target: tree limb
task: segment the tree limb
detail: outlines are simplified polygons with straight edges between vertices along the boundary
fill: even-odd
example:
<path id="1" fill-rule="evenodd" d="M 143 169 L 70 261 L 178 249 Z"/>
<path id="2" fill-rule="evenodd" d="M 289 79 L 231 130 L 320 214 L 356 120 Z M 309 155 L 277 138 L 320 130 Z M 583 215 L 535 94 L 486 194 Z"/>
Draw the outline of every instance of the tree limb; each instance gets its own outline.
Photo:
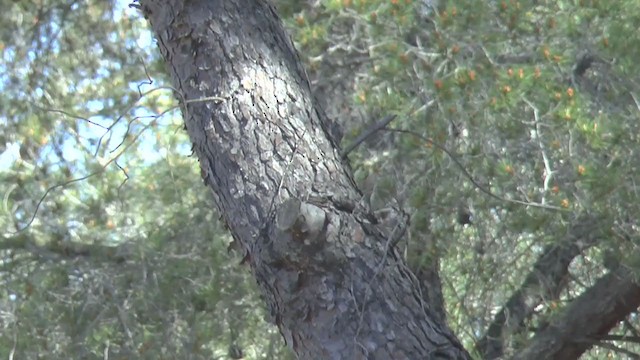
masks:
<path id="1" fill-rule="evenodd" d="M 486 359 L 496 359 L 503 355 L 506 337 L 522 330 L 524 326 L 524 321 L 532 315 L 535 307 L 545 300 L 556 299 L 561 289 L 565 286 L 570 262 L 583 251 L 594 244 L 596 240 L 596 221 L 589 217 L 576 222 L 569 231 L 568 238 L 558 244 L 548 245 L 534 265 L 532 271 L 528 274 L 520 288 L 514 292 L 504 306 L 495 316 L 486 333 L 476 344 L 476 350 Z"/>
<path id="2" fill-rule="evenodd" d="M 634 274 L 623 266 L 597 280 L 593 286 L 585 291 L 569 305 L 567 309 L 561 314 L 544 330 L 538 333 L 531 341 L 527 347 L 514 358 L 518 360 L 561 359 L 576 359 L 595 344 L 589 341 L 580 341 L 580 339 L 597 339 L 605 335 L 631 312 L 635 310 L 640 304 L 640 286 L 634 278 Z"/>
<path id="3" fill-rule="evenodd" d="M 371 135 L 387 126 L 388 124 L 396 118 L 396 115 L 387 115 L 386 117 L 374 124 L 369 127 L 364 131 L 348 146 L 342 151 L 341 156 L 342 158 L 346 158 L 351 151 L 352 151 L 364 141 L 371 136 Z"/>

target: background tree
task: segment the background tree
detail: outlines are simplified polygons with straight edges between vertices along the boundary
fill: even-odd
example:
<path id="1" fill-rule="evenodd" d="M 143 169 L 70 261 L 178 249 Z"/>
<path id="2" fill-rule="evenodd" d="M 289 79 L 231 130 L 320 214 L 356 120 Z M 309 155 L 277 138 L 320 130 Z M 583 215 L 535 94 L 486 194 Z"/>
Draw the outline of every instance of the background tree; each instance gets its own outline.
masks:
<path id="1" fill-rule="evenodd" d="M 399 115 L 390 126 L 422 136 L 385 131 L 349 156 L 357 179 L 372 195 L 372 203 L 383 210 L 387 203 L 403 206 L 412 216 L 408 236 L 401 244 L 417 274 L 433 275 L 439 264 L 448 322 L 467 348 L 491 357 L 500 353 L 536 356 L 527 346 L 543 350 L 542 356 L 572 357 L 589 347 L 583 358 L 632 357 L 638 352 L 634 274 L 637 270 L 636 194 L 638 93 L 637 32 L 640 11 L 634 1 L 475 2 L 442 0 L 434 9 L 429 2 L 355 1 L 278 2 L 280 11 L 296 41 L 317 95 L 330 116 L 345 125 L 345 145 L 370 123 L 392 112 Z M 2 276 L 0 353 L 26 358 L 121 356 L 134 357 L 210 357 L 242 351 L 247 358 L 283 358 L 281 341 L 264 322 L 251 283 L 224 254 L 228 237 L 216 224 L 193 161 L 183 156 L 189 153 L 162 70 L 139 13 L 106 3 L 53 1 L 8 3 L 0 19 L 3 56 L 1 118 L 3 203 Z M 560 329 L 561 350 L 577 345 L 577 352 L 549 352 L 547 339 Z M 55 185 L 40 204 L 32 226 L 15 236 L 14 231 L 27 225 L 45 191 Z M 555 206 L 563 210 L 524 207 L 509 200 Z M 574 333 L 556 327 L 581 320 Z M 596 308 L 583 300 L 603 299 Z M 99 175 L 67 184 L 97 171 Z"/>
<path id="2" fill-rule="evenodd" d="M 226 253 L 229 238 L 210 208 L 210 196 L 203 190 L 193 159 L 186 157 L 190 153 L 170 90 L 149 77 L 164 77 L 143 18 L 125 3 L 50 1 L 44 2 L 11 2 L 2 16 L 2 80 L 1 111 L 3 215 L 0 219 L 3 226 L 0 299 L 0 355 L 26 359 L 45 358 L 213 358 L 241 348 L 250 357 L 284 358 L 279 333 L 263 322 L 263 311 L 251 280 Z"/>

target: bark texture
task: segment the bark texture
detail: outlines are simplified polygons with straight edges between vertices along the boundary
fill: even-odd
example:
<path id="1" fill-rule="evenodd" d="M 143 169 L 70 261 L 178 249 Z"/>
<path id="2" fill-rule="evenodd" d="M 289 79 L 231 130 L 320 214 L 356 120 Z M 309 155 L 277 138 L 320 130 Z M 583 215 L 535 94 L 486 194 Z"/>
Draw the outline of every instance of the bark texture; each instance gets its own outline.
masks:
<path id="1" fill-rule="evenodd" d="M 245 258 L 261 288 L 273 322 L 278 326 L 288 346 L 302 359 L 465 359 L 470 357 L 455 337 L 423 301 L 417 282 L 393 247 L 394 234 L 376 222 L 352 179 L 349 168 L 340 157 L 340 151 L 329 131 L 331 124 L 313 99 L 307 78 L 291 41 L 285 32 L 272 5 L 265 0 L 140 0 L 141 8 L 152 25 L 183 111 L 186 127 L 199 160 L 205 184 L 212 189 L 218 207 L 240 247 L 247 253 Z"/>

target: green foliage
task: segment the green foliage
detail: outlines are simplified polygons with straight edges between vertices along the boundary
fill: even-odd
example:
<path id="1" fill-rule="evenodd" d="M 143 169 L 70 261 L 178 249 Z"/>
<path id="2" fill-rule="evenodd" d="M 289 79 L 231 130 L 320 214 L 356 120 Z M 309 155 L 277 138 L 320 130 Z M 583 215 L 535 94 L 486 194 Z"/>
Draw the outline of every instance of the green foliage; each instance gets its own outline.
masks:
<path id="1" fill-rule="evenodd" d="M 305 62 L 314 88 L 327 111 L 347 127 L 347 143 L 372 121 L 389 113 L 399 115 L 390 125 L 402 131 L 379 134 L 350 156 L 356 177 L 378 207 L 400 205 L 413 215 L 406 252 L 413 267 L 440 262 L 449 322 L 470 350 L 498 310 L 518 287 L 546 245 L 567 241 L 571 227 L 584 215 L 598 219 L 599 242 L 572 262 L 572 281 L 556 299 L 545 299 L 527 325 L 533 328 L 548 321 L 613 264 L 640 270 L 637 215 L 640 211 L 635 177 L 640 167 L 638 149 L 640 84 L 636 81 L 640 68 L 640 7 L 636 1 L 501 1 L 441 0 L 436 9 L 411 0 L 329 0 L 318 2 L 279 0 L 279 8 Z M 278 332 L 263 321 L 262 305 L 249 274 L 227 250 L 228 237 L 201 182 L 181 121 L 144 19 L 109 2 L 49 0 L 9 2 L 0 16 L 0 89 L 0 171 L 3 237 L 0 241 L 0 354 L 15 353 L 15 358 L 101 358 L 106 351 L 114 358 L 212 358 L 226 355 L 230 345 L 239 345 L 249 359 L 287 358 Z M 573 72 L 585 52 L 596 59 L 580 76 Z M 510 339 L 508 352 L 528 342 L 528 332 Z M 459 224 L 457 213 L 461 207 L 472 212 L 472 224 Z M 606 352 L 596 348 L 588 357 L 602 359 Z"/>
<path id="2" fill-rule="evenodd" d="M 638 247 L 637 222 L 627 214 L 638 214 L 638 197 L 633 180 L 638 168 L 637 139 L 640 84 L 634 80 L 640 68 L 637 60 L 640 6 L 634 1 L 607 2 L 599 1 L 512 1 L 484 2 L 453 0 L 439 2 L 438 8 L 425 8 L 417 1 L 329 1 L 320 9 L 300 9 L 288 18 L 306 20 L 288 23 L 295 34 L 306 22 L 323 29 L 328 38 L 313 42 L 296 37 L 319 89 L 349 88 L 325 103 L 329 113 L 340 115 L 353 139 L 370 119 L 359 120 L 363 114 L 402 113 L 391 125 L 406 132 L 379 136 L 365 149 L 351 157 L 357 178 L 367 190 L 394 183 L 396 199 L 412 211 L 412 240 L 433 239 L 441 261 L 450 324 L 471 348 L 498 309 L 520 284 L 545 245 L 567 241 L 568 228 L 578 218 L 587 214 L 601 219 L 603 236 L 593 249 L 615 255 L 620 264 L 637 269 L 637 263 L 617 251 L 621 246 L 631 252 Z M 589 286 L 602 272 L 601 256 L 587 253 L 579 259 L 585 264 L 573 273 L 583 286 L 571 287 L 559 298 L 563 300 Z M 459 205 L 472 209 L 473 224 L 462 226 L 455 221 Z M 582 74 L 574 74 L 574 68 L 586 52 L 595 59 Z M 561 309 L 556 299 L 553 310 L 534 317 L 531 324 L 551 317 Z M 332 107 L 351 108 L 346 119 Z M 315 48 L 331 49 L 318 60 Z M 512 341 L 513 348 L 526 342 L 526 336 Z M 535 209 L 509 200 L 549 207 Z M 339 74 L 334 80 L 324 74 L 328 71 Z M 410 242 L 408 247 L 418 249 L 425 245 Z M 445 146 L 457 162 L 440 150 Z M 343 60 L 365 58 L 354 64 Z M 425 264 L 421 259 L 409 259 L 415 264 Z M 371 185 L 371 176 L 378 178 L 377 184 Z M 620 231 L 627 242 L 620 242 Z M 319 62 L 333 65 L 324 67 Z"/>
<path id="3" fill-rule="evenodd" d="M 231 343 L 238 345 L 249 358 L 287 358 L 276 331 L 263 321 L 262 306 L 248 271 L 237 264 L 241 261 L 226 250 L 230 238 L 220 225 L 194 159 L 187 156 L 189 145 L 170 89 L 163 87 L 164 75 L 144 19 L 135 11 L 123 9 L 109 2 L 70 2 L 56 0 L 34 3 L 12 2 L 1 17 L 0 46 L 5 61 L 0 67 L 0 117 L 2 204 L 0 252 L 0 319 L 0 354 L 9 354 L 22 359 L 51 358 L 131 358 L 211 358 L 226 355 Z"/>

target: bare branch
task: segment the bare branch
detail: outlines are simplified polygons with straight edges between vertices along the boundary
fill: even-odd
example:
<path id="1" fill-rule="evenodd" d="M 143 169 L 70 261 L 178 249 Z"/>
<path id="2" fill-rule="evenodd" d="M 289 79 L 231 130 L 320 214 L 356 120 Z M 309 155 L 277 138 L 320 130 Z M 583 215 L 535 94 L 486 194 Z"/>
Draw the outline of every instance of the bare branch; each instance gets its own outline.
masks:
<path id="1" fill-rule="evenodd" d="M 503 355 L 506 337 L 523 330 L 525 320 L 533 314 L 535 307 L 545 300 L 557 299 L 560 290 L 565 286 L 569 265 L 574 258 L 587 248 L 593 245 L 596 241 L 596 231 L 600 224 L 591 217 L 587 217 L 576 222 L 569 231 L 565 240 L 558 243 L 547 246 L 518 290 L 513 293 L 502 308 L 495 316 L 486 333 L 476 344 L 476 350 L 486 359 L 496 359 Z"/>
<path id="2" fill-rule="evenodd" d="M 597 280 L 593 286 L 584 292 L 570 304 L 568 308 L 545 329 L 534 336 L 529 345 L 514 358 L 519 360 L 538 359 L 577 359 L 586 351 L 593 346 L 594 342 L 580 342 L 575 339 L 597 339 L 606 334 L 620 321 L 624 319 L 630 312 L 635 311 L 640 304 L 640 286 L 631 272 L 623 266 Z"/>
<path id="3" fill-rule="evenodd" d="M 369 127 L 364 131 L 348 146 L 342 151 L 341 157 L 346 158 L 351 151 L 352 151 L 373 134 L 378 131 L 384 128 L 392 121 L 396 118 L 396 115 L 388 115 L 379 121 Z"/>

